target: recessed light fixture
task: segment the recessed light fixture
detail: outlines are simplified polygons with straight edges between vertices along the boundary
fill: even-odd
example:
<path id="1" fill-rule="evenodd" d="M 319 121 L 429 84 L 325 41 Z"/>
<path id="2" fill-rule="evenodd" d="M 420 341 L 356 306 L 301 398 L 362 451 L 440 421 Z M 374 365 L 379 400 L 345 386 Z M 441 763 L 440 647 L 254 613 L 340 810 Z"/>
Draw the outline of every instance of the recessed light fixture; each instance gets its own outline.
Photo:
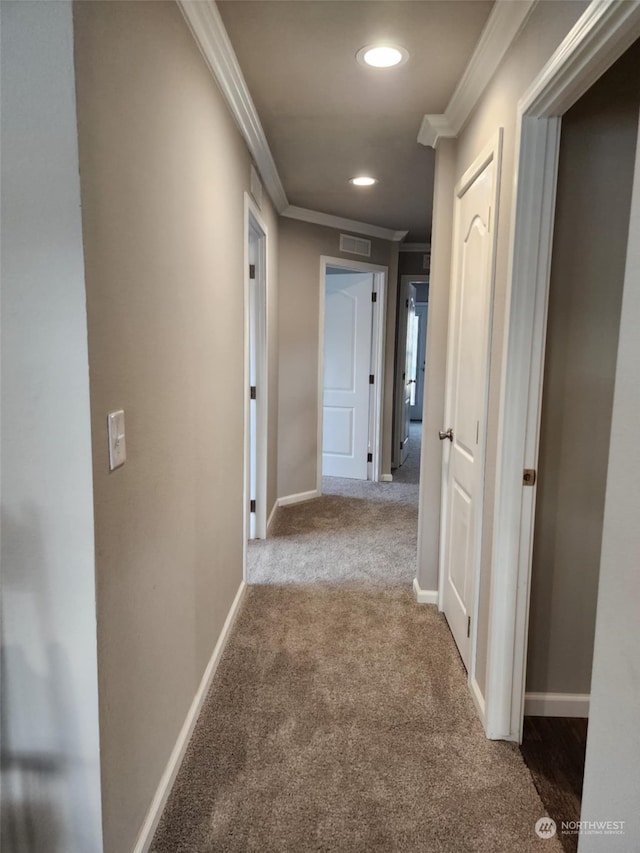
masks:
<path id="1" fill-rule="evenodd" d="M 354 185 L 354 186 L 365 187 L 371 186 L 377 183 L 377 179 L 370 176 L 358 176 L 350 179 L 350 183 Z"/>
<path id="2" fill-rule="evenodd" d="M 378 45 L 371 45 L 363 47 L 357 52 L 356 57 L 359 63 L 370 67 L 383 69 L 388 68 L 395 67 L 407 61 L 409 55 L 407 50 L 397 45 L 384 44 Z"/>

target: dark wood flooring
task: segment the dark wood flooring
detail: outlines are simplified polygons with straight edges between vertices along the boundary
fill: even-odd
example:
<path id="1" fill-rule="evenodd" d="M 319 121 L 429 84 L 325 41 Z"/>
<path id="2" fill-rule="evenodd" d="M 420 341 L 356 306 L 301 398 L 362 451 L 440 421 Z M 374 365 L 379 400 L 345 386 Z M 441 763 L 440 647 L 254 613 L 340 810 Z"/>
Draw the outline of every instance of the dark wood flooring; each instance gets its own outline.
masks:
<path id="1" fill-rule="evenodd" d="M 521 752 L 530 771 L 536 788 L 548 813 L 558 824 L 558 837 L 566 853 L 577 853 L 578 834 L 561 832 L 561 821 L 578 821 L 580 817 L 588 720 L 575 718 L 541 717 L 525 717 Z"/>

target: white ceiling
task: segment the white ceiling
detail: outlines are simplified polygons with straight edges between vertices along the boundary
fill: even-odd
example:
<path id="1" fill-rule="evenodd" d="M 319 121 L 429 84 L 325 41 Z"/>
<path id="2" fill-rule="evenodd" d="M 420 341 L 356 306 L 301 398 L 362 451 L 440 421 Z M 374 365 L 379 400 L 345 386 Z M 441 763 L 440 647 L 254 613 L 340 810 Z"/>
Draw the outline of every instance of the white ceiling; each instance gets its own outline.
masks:
<path id="1" fill-rule="evenodd" d="M 217 4 L 266 134 L 289 204 L 409 233 L 408 242 L 429 241 L 432 204 L 434 152 L 416 143 L 423 114 L 443 112 L 470 58 L 493 5 L 489 0 L 220 0 Z M 384 39 L 401 45 L 409 51 L 409 62 L 393 70 L 365 69 L 355 61 L 358 48 Z M 372 188 L 353 188 L 347 180 L 358 173 L 372 173 L 380 182 Z"/>

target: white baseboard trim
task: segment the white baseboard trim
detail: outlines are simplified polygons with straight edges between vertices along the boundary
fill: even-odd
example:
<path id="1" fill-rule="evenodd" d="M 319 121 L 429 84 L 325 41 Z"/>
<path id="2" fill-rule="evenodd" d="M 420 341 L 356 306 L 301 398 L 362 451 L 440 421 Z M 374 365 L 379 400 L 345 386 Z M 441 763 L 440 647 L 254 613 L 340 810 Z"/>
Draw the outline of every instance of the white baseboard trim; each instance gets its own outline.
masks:
<path id="1" fill-rule="evenodd" d="M 423 604 L 431 604 L 438 605 L 438 594 L 437 590 L 425 590 L 421 589 L 417 578 L 414 578 L 413 587 L 416 597 L 417 602 Z"/>
<path id="2" fill-rule="evenodd" d="M 477 710 L 484 728 L 486 729 L 486 706 L 485 699 L 475 678 L 475 677 L 470 679 L 469 684 L 472 697 Z"/>
<path id="3" fill-rule="evenodd" d="M 530 716 L 569 717 L 588 718 L 589 712 L 590 694 L 541 693 L 525 693 L 525 701 L 524 714 Z"/>
<path id="4" fill-rule="evenodd" d="M 381 482 L 393 482 L 393 475 L 391 474 L 381 474 L 380 478 Z"/>
<path id="5" fill-rule="evenodd" d="M 319 489 L 315 489 L 309 491 L 290 495 L 278 498 L 277 503 L 278 508 L 299 503 L 310 500 L 317 497 L 321 494 Z"/>
<path id="6" fill-rule="evenodd" d="M 228 639 L 246 589 L 246 583 L 242 581 L 230 609 L 185 720 L 160 781 L 132 853 L 147 853 L 150 847 L 162 813 L 167 801 L 204 701 L 207 695 L 225 646 Z"/>
<path id="7" fill-rule="evenodd" d="M 266 527 L 266 535 L 268 536 L 270 528 L 276 513 L 278 506 L 278 499 L 274 503 L 274 504 L 267 520 Z"/>

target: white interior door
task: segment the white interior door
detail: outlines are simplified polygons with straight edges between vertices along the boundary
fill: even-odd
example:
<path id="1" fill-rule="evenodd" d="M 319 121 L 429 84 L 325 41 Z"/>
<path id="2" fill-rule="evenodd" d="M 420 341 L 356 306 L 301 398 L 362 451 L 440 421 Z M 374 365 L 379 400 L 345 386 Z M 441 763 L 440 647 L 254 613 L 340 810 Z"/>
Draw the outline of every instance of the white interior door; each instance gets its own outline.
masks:
<path id="1" fill-rule="evenodd" d="M 428 311 L 428 303 L 415 303 L 416 327 L 414 331 L 416 339 L 416 352 L 415 383 L 412 389 L 410 416 L 411 420 L 422 421 L 423 415 L 424 382 L 426 362 L 426 335 Z"/>
<path id="2" fill-rule="evenodd" d="M 370 386 L 369 379 L 371 368 L 373 274 L 367 272 L 327 274 L 325 288 L 323 418 L 322 475 L 366 480 L 368 475 Z"/>
<path id="3" fill-rule="evenodd" d="M 409 447 L 411 408 L 415 391 L 417 363 L 417 332 L 416 309 L 416 287 L 412 284 L 407 284 L 405 298 L 406 318 L 405 361 L 403 375 L 404 385 L 402 431 L 400 449 L 400 466 L 405 462 L 409 452 Z"/>
<path id="4" fill-rule="evenodd" d="M 490 316 L 494 263 L 494 244 L 492 212 L 495 208 L 496 180 L 496 152 L 492 148 L 490 155 L 482 158 L 467 172 L 456 192 L 452 285 L 447 362 L 446 422 L 440 436 L 444 444 L 441 572 L 443 609 L 465 666 L 469 670 L 471 659 L 471 631 L 480 560 L 482 502 L 487 402 Z"/>

